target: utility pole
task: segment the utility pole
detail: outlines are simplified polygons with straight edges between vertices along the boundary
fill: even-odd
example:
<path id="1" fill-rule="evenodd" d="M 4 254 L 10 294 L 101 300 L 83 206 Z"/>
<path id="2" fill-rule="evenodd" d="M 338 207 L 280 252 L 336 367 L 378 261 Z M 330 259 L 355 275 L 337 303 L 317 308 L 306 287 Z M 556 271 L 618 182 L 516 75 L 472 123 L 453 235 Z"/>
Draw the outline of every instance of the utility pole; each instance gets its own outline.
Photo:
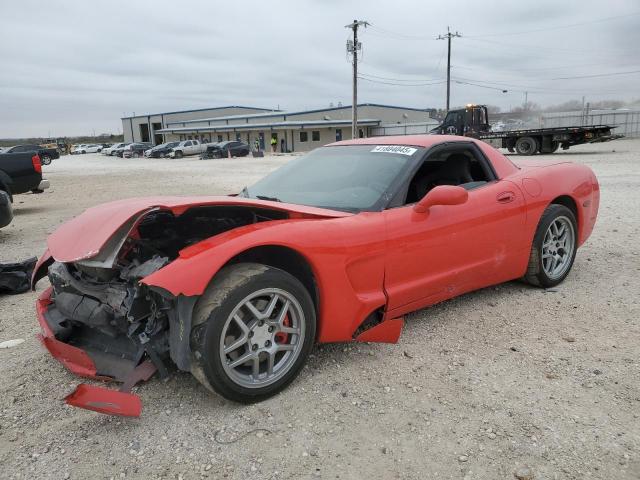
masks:
<path id="1" fill-rule="evenodd" d="M 524 92 L 525 96 L 524 107 L 523 109 L 525 112 L 528 111 L 528 91 L 526 91 Z"/>
<path id="2" fill-rule="evenodd" d="M 437 39 L 440 40 L 447 40 L 448 42 L 447 70 L 447 86 L 446 107 L 446 111 L 449 112 L 450 102 L 450 79 L 451 57 L 451 41 L 452 37 L 461 37 L 462 35 L 458 32 L 452 33 L 447 26 L 447 34 L 438 36 Z"/>
<path id="3" fill-rule="evenodd" d="M 353 30 L 353 40 L 347 40 L 347 53 L 352 55 L 353 74 L 352 97 L 352 139 L 358 138 L 357 115 L 357 75 L 358 53 L 361 49 L 361 44 L 358 40 L 358 28 L 361 26 L 367 27 L 369 23 L 365 21 L 354 20 L 351 24 L 346 25 L 345 27 Z"/>

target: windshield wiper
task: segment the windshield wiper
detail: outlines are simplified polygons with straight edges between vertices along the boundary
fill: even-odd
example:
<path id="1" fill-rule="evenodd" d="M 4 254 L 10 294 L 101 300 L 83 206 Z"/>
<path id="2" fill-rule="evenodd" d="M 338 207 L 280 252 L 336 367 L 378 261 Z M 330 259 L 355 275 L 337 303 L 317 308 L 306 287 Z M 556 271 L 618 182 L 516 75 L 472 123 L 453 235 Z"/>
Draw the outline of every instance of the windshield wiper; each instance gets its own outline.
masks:
<path id="1" fill-rule="evenodd" d="M 256 195 L 256 198 L 259 199 L 268 201 L 281 202 L 281 200 L 276 197 L 273 197 L 261 195 Z"/>

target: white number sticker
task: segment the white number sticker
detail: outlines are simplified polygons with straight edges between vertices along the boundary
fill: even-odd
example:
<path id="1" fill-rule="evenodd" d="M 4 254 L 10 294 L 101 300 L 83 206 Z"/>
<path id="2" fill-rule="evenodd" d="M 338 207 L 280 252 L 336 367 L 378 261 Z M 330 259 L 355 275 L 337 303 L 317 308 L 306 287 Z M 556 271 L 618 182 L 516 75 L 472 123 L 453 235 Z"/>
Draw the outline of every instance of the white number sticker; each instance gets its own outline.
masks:
<path id="1" fill-rule="evenodd" d="M 418 150 L 415 148 L 405 146 L 393 145 L 387 145 L 385 146 L 377 146 L 372 149 L 371 152 L 378 153 L 392 153 L 410 156 L 414 154 Z"/>

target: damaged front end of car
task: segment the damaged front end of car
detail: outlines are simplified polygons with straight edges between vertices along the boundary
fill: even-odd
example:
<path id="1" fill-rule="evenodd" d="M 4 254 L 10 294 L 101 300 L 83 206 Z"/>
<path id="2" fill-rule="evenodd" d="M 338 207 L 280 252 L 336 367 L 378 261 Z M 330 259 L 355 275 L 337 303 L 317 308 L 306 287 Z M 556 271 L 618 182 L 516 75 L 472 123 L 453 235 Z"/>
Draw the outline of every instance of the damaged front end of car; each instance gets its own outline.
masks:
<path id="1" fill-rule="evenodd" d="M 73 239 L 79 230 L 75 218 L 67 229 L 63 226 L 49 241 L 49 249 L 36 265 L 31 286 L 47 275 L 51 285 L 38 299 L 37 310 L 42 332 L 41 341 L 50 353 L 72 372 L 85 377 L 122 382 L 120 391 L 83 384 L 65 399 L 69 404 L 98 412 L 127 416 L 140 416 L 142 406 L 139 398 L 130 392 L 135 383 L 149 379 L 157 370 L 161 378 L 167 376 L 172 363 L 185 372 L 190 370 L 190 347 L 191 315 L 198 296 L 174 295 L 158 287 L 145 285 L 144 279 L 174 261 L 182 250 L 203 240 L 236 228 L 260 222 L 288 218 L 287 212 L 244 206 L 197 205 L 184 208 L 151 207 L 142 209 L 115 225 L 109 238 L 104 238 L 100 249 L 92 250 L 91 239 Z M 67 248 L 75 240 L 85 247 Z"/>

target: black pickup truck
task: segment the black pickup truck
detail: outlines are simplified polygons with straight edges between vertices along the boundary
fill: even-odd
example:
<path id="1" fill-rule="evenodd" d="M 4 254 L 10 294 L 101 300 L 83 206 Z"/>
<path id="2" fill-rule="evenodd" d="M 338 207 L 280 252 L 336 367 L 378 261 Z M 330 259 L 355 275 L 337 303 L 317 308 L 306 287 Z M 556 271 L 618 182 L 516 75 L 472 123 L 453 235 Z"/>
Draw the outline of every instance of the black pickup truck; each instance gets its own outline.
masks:
<path id="1" fill-rule="evenodd" d="M 17 145 L 7 149 L 2 153 L 37 153 L 43 165 L 49 165 L 53 159 L 59 159 L 59 153 L 57 149 L 53 148 L 46 148 L 39 145 L 31 144 L 26 144 L 24 145 Z"/>
<path id="2" fill-rule="evenodd" d="M 12 209 L 13 195 L 21 194 L 28 192 L 41 193 L 49 187 L 49 181 L 42 178 L 42 167 L 40 158 L 38 154 L 32 152 L 16 153 L 3 153 L 0 153 L 0 228 L 9 224 L 12 219 Z"/>

